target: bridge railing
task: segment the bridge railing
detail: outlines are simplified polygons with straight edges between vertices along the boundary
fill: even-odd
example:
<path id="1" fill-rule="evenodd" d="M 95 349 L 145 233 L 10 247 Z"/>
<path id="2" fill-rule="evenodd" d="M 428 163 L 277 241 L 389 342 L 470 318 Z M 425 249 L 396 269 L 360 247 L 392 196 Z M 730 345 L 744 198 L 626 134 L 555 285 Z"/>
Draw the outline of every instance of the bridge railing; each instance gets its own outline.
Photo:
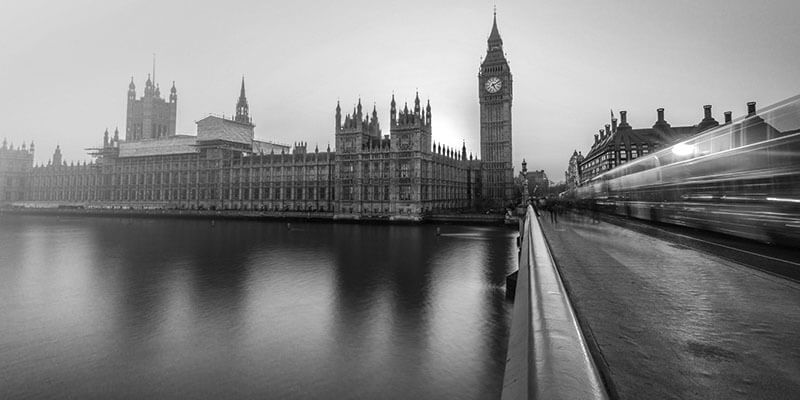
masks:
<path id="1" fill-rule="evenodd" d="M 502 399 L 514 400 L 523 399 L 607 399 L 608 395 L 590 354 L 559 274 L 544 238 L 541 227 L 532 207 L 528 206 L 521 231 L 519 269 L 507 356 Z"/>

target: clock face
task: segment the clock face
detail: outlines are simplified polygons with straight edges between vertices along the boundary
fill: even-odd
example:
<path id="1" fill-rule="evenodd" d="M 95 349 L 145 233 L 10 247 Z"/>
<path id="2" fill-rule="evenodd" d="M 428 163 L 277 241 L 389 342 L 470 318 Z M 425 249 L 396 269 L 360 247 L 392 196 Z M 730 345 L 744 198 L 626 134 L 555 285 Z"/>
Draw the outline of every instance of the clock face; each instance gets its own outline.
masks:
<path id="1" fill-rule="evenodd" d="M 501 89 L 502 85 L 502 81 L 497 77 L 490 77 L 485 83 L 485 88 L 487 92 L 491 93 L 495 93 L 499 91 Z"/>

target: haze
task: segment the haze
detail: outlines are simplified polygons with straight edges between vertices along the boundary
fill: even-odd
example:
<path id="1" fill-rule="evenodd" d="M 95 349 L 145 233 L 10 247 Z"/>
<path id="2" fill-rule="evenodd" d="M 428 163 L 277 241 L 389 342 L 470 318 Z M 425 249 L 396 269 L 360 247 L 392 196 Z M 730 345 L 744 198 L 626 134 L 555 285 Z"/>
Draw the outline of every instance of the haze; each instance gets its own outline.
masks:
<path id="1" fill-rule="evenodd" d="M 0 6 L 0 107 L 4 115 L 1 135 L 16 145 L 36 141 L 36 163 L 45 162 L 59 143 L 66 160 L 90 160 L 84 149 L 100 145 L 104 129 L 124 131 L 126 88 L 133 75 L 139 97 L 156 53 L 156 80 L 165 96 L 174 79 L 178 90 L 178 133 L 195 134 L 194 122 L 211 113 L 232 115 L 243 75 L 258 138 L 291 144 L 300 140 L 323 148 L 333 141 L 334 109 L 338 98 L 346 111 L 360 98 L 369 110 L 376 103 L 384 132 L 388 134 L 388 103 L 393 91 L 399 102 L 412 101 L 417 88 L 422 98 L 431 100 L 434 115 L 433 140 L 457 148 L 464 139 L 469 152 L 479 152 L 479 129 L 477 71 L 491 26 L 493 3 L 488 1 L 421 1 L 381 2 L 349 0 L 334 2 L 207 2 L 98 2 L 82 0 L 66 2 L 45 1 L 7 2 Z M 561 181 L 573 150 L 587 152 L 596 131 L 609 120 L 609 109 L 626 110 L 633 127 L 652 126 L 657 108 L 662 106 L 671 125 L 695 125 L 702 117 L 702 105 L 711 104 L 718 121 L 725 110 L 741 116 L 747 101 L 757 101 L 760 108 L 800 92 L 800 23 L 800 1 L 771 1 L 575 1 L 497 1 L 498 24 L 514 77 L 513 130 L 515 171 L 525 157 L 530 169 L 544 169 L 552 181 Z"/>

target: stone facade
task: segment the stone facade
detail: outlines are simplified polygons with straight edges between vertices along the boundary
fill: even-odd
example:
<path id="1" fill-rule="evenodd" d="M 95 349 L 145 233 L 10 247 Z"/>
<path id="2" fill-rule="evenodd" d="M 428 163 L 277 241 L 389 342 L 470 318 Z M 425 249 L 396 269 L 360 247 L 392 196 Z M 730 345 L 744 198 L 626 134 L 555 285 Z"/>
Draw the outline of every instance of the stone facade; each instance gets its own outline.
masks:
<path id="1" fill-rule="evenodd" d="M 136 100 L 136 88 L 132 77 L 129 86 L 127 101 L 126 140 L 131 141 L 150 139 L 155 139 L 174 136 L 176 132 L 177 102 L 177 93 L 174 81 L 171 89 L 168 101 L 161 98 L 160 89 L 158 85 L 151 81 L 151 77 L 148 75 L 143 96 Z"/>
<path id="2" fill-rule="evenodd" d="M 24 144 L 16 149 L 4 139 L 0 148 L 0 205 L 4 205 L 23 200 L 28 189 L 28 178 L 32 166 L 35 146 L 32 141 L 29 147 Z"/>
<path id="3" fill-rule="evenodd" d="M 573 189 L 581 185 L 581 178 L 580 174 L 579 169 L 580 164 L 582 163 L 584 158 L 582 154 L 576 150 L 575 150 L 570 158 L 568 165 L 568 168 L 565 172 L 565 184 L 568 189 Z"/>
<path id="4" fill-rule="evenodd" d="M 89 164 L 67 165 L 61 161 L 60 149 L 56 150 L 51 163 L 30 168 L 32 158 L 27 159 L 29 188 L 14 200 L 24 205 L 36 207 L 76 206 L 106 208 L 245 210 L 322 212 L 333 213 L 335 218 L 357 219 L 362 217 L 419 220 L 427 212 L 469 208 L 478 196 L 480 162 L 467 157 L 465 146 L 459 151 L 433 144 L 431 129 L 432 113 L 429 102 L 422 112 L 418 94 L 413 109 L 398 110 L 392 97 L 390 135 L 382 136 L 375 107 L 370 118 L 363 118 L 360 101 L 353 113 L 342 118 L 341 109 L 337 103 L 334 132 L 338 151 L 325 150 L 309 152 L 305 143 L 297 143 L 292 147 L 256 140 L 242 90 L 235 119 L 228 119 L 212 116 L 197 121 L 197 136 L 175 135 L 155 139 L 126 141 L 104 135 L 103 147 L 94 150 L 95 161 Z"/>
<path id="5" fill-rule="evenodd" d="M 420 220 L 427 213 L 474 208 L 481 204 L 502 205 L 514 200 L 513 168 L 511 161 L 511 74 L 504 56 L 495 18 L 488 44 L 489 48 L 479 75 L 481 115 L 481 150 L 489 162 L 483 162 L 469 154 L 464 143 L 460 150 L 434 143 L 432 128 L 432 110 L 429 100 L 423 109 L 418 93 L 410 110 L 407 104 L 401 110 L 391 96 L 389 134 L 383 136 L 375 106 L 370 116 L 364 114 L 360 99 L 352 114 L 342 115 L 340 104 L 336 106 L 334 131 L 335 149 L 308 151 L 306 143 L 295 143 L 293 147 L 256 140 L 243 80 L 233 119 L 210 116 L 197 121 L 197 136 L 175 134 L 177 95 L 174 83 L 168 101 L 161 100 L 159 87 L 148 76 L 143 97 L 137 100 L 134 82 L 129 84 L 126 135 L 121 140 L 117 130 L 112 137 L 105 131 L 102 146 L 93 150 L 94 162 L 77 165 L 63 163 L 58 147 L 51 162 L 31 168 L 32 158 L 28 158 L 24 192 L 16 191 L 12 200 L 20 205 L 35 207 L 71 207 L 288 211 L 332 213 L 335 219 L 370 219 Z"/>

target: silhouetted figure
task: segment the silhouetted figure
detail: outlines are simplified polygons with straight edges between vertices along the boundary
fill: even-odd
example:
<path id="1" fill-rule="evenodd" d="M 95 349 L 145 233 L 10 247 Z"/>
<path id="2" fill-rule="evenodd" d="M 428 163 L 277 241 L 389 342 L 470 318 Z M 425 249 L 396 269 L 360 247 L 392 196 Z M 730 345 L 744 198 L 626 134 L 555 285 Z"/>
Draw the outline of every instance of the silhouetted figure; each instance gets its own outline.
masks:
<path id="1" fill-rule="evenodd" d="M 551 222 L 551 223 L 556 224 L 558 223 L 558 207 L 556 203 L 552 202 L 549 207 Z"/>

